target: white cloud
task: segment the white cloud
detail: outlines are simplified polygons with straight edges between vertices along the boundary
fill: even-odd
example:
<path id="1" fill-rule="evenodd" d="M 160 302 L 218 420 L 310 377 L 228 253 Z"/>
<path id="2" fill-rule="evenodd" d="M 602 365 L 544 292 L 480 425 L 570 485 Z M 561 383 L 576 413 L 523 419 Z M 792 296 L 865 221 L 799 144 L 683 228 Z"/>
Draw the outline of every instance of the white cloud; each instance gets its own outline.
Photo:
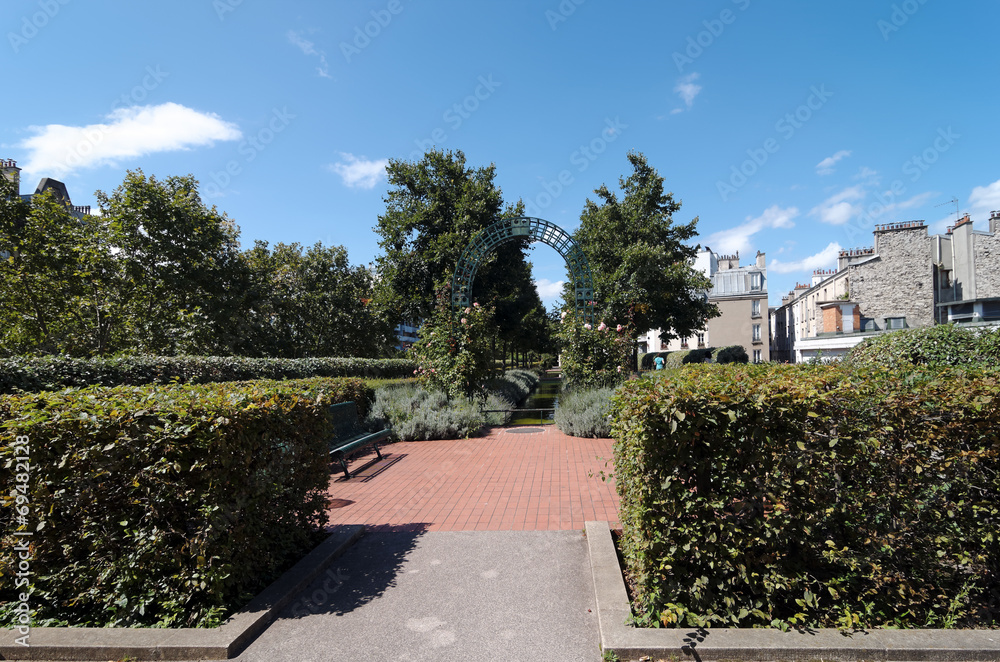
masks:
<path id="1" fill-rule="evenodd" d="M 561 280 L 553 282 L 548 279 L 543 278 L 538 280 L 534 281 L 535 286 L 540 298 L 544 301 L 556 299 L 561 297 L 565 281 Z"/>
<path id="2" fill-rule="evenodd" d="M 822 175 L 828 175 L 834 172 L 834 166 L 836 163 L 844 158 L 848 157 L 853 153 L 849 150 L 840 150 L 833 155 L 824 159 L 818 164 L 816 166 L 817 174 Z"/>
<path id="3" fill-rule="evenodd" d="M 702 91 L 702 86 L 693 83 L 700 77 L 700 73 L 692 73 L 679 79 L 673 91 L 677 92 L 688 108 L 691 108 L 696 97 Z"/>
<path id="4" fill-rule="evenodd" d="M 325 52 L 316 48 L 314 43 L 304 38 L 301 33 L 294 30 L 289 30 L 287 36 L 290 42 L 301 50 L 304 55 L 311 56 L 315 56 L 319 58 L 319 65 L 316 70 L 321 77 L 332 78 L 329 74 L 329 66 L 327 61 Z"/>
<path id="5" fill-rule="evenodd" d="M 167 103 L 153 106 L 135 106 L 117 109 L 107 116 L 105 123 L 82 126 L 68 126 L 55 124 L 28 127 L 35 135 L 22 141 L 18 146 L 29 151 L 24 170 L 32 174 L 61 176 L 79 169 L 114 164 L 120 159 L 133 158 L 157 152 L 184 150 L 194 147 L 211 146 L 214 142 L 238 140 L 243 136 L 236 124 L 223 121 L 217 114 L 200 112 L 175 103 Z"/>
<path id="6" fill-rule="evenodd" d="M 796 207 L 784 208 L 774 205 L 755 218 L 748 216 L 745 223 L 733 228 L 716 232 L 707 237 L 705 244 L 716 252 L 721 254 L 746 253 L 750 250 L 750 238 L 755 234 L 765 229 L 789 229 L 794 227 L 793 219 L 798 216 L 799 211 Z"/>
<path id="7" fill-rule="evenodd" d="M 975 187 L 969 197 L 969 205 L 974 216 L 973 221 L 984 216 L 987 218 L 991 211 L 1000 210 L 1000 179 L 986 186 L 979 186 Z"/>
<path id="8" fill-rule="evenodd" d="M 351 188 L 357 188 L 372 189 L 376 184 L 380 177 L 384 176 L 388 163 L 388 159 L 372 160 L 360 159 L 349 153 L 341 153 L 342 161 L 329 166 L 330 170 L 341 176 L 344 184 Z"/>
<path id="9" fill-rule="evenodd" d="M 823 202 L 812 209 L 809 214 L 818 217 L 822 222 L 834 225 L 844 225 L 856 214 L 861 213 L 862 208 L 851 203 L 864 199 L 866 194 L 861 185 L 850 187 L 828 198 Z"/>
<path id="10" fill-rule="evenodd" d="M 827 247 L 817 254 L 810 256 L 798 261 L 790 262 L 782 262 L 776 259 L 772 260 L 768 268 L 770 271 L 783 274 L 797 272 L 811 272 L 818 269 L 824 269 L 833 267 L 836 263 L 840 252 L 842 248 L 839 243 L 831 242 Z"/>
<path id="11" fill-rule="evenodd" d="M 880 178 L 878 172 L 864 165 L 853 177 L 854 180 L 862 180 L 867 183 L 875 185 L 879 184 Z"/>

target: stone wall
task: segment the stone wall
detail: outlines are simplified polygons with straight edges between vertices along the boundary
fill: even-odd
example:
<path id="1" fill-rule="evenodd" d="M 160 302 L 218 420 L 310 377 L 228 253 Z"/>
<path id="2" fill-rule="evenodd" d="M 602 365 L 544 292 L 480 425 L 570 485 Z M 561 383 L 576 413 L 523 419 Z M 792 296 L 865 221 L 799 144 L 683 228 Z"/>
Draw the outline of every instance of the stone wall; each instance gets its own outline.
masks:
<path id="1" fill-rule="evenodd" d="M 914 226 L 900 229 L 876 230 L 875 235 L 878 258 L 865 263 L 848 267 L 851 299 L 859 303 L 862 316 L 875 319 L 881 328 L 886 317 L 905 317 L 909 327 L 929 326 L 934 323 L 934 300 L 933 268 L 931 258 L 931 241 L 925 226 Z"/>
<path id="2" fill-rule="evenodd" d="M 976 293 L 976 298 L 1000 297 L 1000 234 L 984 234 L 974 233 L 973 238 L 973 248 L 975 269 Z"/>

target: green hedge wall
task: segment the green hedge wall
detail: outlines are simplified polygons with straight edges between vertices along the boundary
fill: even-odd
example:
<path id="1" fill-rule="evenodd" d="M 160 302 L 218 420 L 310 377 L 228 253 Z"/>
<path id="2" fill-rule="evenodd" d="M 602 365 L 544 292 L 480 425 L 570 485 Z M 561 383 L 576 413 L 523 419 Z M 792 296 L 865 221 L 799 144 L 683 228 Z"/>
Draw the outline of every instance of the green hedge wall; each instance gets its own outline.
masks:
<path id="1" fill-rule="evenodd" d="M 849 352 L 847 360 L 856 365 L 879 365 L 892 367 L 919 364 L 937 367 L 945 366 L 1000 365 L 1000 329 L 988 327 L 960 327 L 949 323 L 925 328 L 899 330 L 868 338 L 856 346 Z"/>
<path id="2" fill-rule="evenodd" d="M 657 379 L 636 380 L 621 387 L 612 406 L 616 484 L 621 498 L 622 552 L 638 591 L 642 623 L 688 626 L 932 627 L 996 625 L 1000 611 L 1000 371 L 914 370 L 907 372 L 869 369 L 853 372 L 844 365 L 783 366 L 765 365 L 691 366 Z"/>
<path id="3" fill-rule="evenodd" d="M 265 379 L 296 379 L 316 377 L 352 377 L 385 378 L 412 377 L 416 364 L 408 359 L 318 358 L 290 359 L 269 359 L 234 357 L 179 356 L 169 357 L 144 356 L 129 356 L 112 358 L 77 359 L 64 357 L 0 359 L 0 394 L 19 392 L 35 392 L 70 387 L 135 385 L 181 383 L 205 383 Z"/>
<path id="4" fill-rule="evenodd" d="M 2 532 L 0 611 L 6 623 L 13 623 L 15 547 L 21 539 L 14 535 L 24 523 L 31 532 L 31 602 L 36 624 L 209 626 L 243 604 L 322 539 L 329 477 L 327 403 L 355 400 L 364 416 L 371 394 L 360 379 L 318 379 L 221 384 L 70 389 L 38 394 L 0 396 L 0 478 L 5 490 L 0 522 Z M 17 481 L 28 474 L 27 522 L 18 521 Z M 27 469 L 18 457 L 30 457 Z"/>
<path id="5" fill-rule="evenodd" d="M 697 363 L 702 363 L 710 359 L 718 363 L 745 363 L 749 360 L 745 349 L 740 344 L 721 348 L 700 348 L 691 350 L 669 351 L 644 353 L 639 358 L 640 370 L 654 370 L 654 359 L 658 356 L 665 358 L 665 367 L 677 367 L 688 364 Z"/>

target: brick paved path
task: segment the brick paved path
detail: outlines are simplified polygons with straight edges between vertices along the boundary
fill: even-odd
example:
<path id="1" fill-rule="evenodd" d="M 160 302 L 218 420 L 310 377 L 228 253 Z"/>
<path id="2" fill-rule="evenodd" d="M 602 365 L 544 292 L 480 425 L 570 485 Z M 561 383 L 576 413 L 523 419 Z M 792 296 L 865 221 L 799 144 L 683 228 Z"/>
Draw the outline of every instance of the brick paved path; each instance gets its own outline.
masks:
<path id="1" fill-rule="evenodd" d="M 487 436 L 465 440 L 398 442 L 383 449 L 383 460 L 377 462 L 374 454 L 351 461 L 352 479 L 346 480 L 341 472 L 333 474 L 328 492 L 334 501 L 329 524 L 367 524 L 370 530 L 405 528 L 406 524 L 432 531 L 535 530 L 582 530 L 586 521 L 607 521 L 618 528 L 618 499 L 611 480 L 602 482 L 597 473 L 611 471 L 612 439 L 588 439 L 566 436 L 554 425 L 514 428 L 494 428 Z M 534 430 L 530 433 L 520 433 L 516 430 Z"/>

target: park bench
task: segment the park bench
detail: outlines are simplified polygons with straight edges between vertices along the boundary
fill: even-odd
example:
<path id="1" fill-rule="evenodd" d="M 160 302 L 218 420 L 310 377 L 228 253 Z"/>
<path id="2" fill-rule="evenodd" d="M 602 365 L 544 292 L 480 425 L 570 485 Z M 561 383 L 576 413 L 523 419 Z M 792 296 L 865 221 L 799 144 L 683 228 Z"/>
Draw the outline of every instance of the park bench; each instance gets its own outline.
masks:
<path id="1" fill-rule="evenodd" d="M 331 421 L 334 427 L 335 435 L 329 442 L 329 450 L 332 461 L 340 464 L 347 478 L 351 478 L 347 464 L 347 460 L 368 445 L 373 446 L 379 459 L 383 459 L 377 444 L 390 436 L 390 431 L 386 429 L 375 432 L 368 432 L 361 428 L 355 403 L 351 401 L 331 405 L 328 409 Z"/>

